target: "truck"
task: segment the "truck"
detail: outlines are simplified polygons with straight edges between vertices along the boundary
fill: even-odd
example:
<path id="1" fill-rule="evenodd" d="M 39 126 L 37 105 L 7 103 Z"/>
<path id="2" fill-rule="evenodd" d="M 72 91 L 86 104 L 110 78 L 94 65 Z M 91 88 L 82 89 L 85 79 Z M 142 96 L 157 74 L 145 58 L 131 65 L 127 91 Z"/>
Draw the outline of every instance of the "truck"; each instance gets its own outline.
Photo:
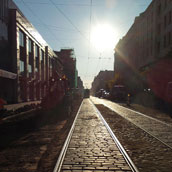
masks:
<path id="1" fill-rule="evenodd" d="M 114 85 L 110 92 L 110 99 L 113 101 L 118 101 L 116 102 L 122 101 L 126 101 L 127 97 L 127 93 L 126 88 L 124 85 Z"/>

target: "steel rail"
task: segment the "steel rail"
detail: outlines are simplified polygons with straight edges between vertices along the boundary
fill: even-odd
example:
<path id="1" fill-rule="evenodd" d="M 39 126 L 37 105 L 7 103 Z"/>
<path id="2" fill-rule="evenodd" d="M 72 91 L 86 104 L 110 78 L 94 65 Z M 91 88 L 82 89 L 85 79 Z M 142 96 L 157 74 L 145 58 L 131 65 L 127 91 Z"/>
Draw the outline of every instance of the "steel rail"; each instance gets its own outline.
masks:
<path id="1" fill-rule="evenodd" d="M 64 144 L 59 156 L 54 169 L 53 172 L 60 172 L 63 161 L 67 150 L 69 144 L 74 130 L 75 125 L 77 118 L 82 106 L 83 102 L 82 100 L 82 102 L 77 113 L 71 128 Z"/>
<path id="2" fill-rule="evenodd" d="M 150 135 L 154 138 L 161 142 L 161 143 L 165 145 L 171 149 L 172 149 L 172 145 L 171 147 L 168 143 L 166 143 L 162 140 L 153 134 L 142 127 L 133 122 L 131 121 L 133 120 L 131 120 L 126 117 L 122 116 L 112 108 L 108 105 L 107 105 L 104 103 L 102 103 L 102 104 L 114 112 L 118 114 L 125 119 L 129 121 L 137 127 L 139 128 Z M 165 124 L 170 127 L 172 126 L 164 122 L 154 118 L 148 116 L 139 112 L 131 110 L 131 109 L 126 108 L 126 109 L 134 112 L 148 118 L 154 120 L 163 124 Z M 120 106 L 119 104 L 118 106 Z M 124 106 L 123 108 L 125 108 Z"/>
<path id="3" fill-rule="evenodd" d="M 160 120 L 153 117 L 151 117 L 143 113 L 136 111 L 132 109 L 126 108 L 128 107 L 124 107 L 120 105 L 118 106 L 120 106 L 124 108 L 125 108 L 130 111 L 138 114 L 146 117 L 153 120 L 161 123 L 166 125 L 170 127 L 172 127 L 172 125 Z"/>
<path id="4" fill-rule="evenodd" d="M 170 127 L 172 127 L 172 125 L 158 119 L 153 117 L 151 117 L 145 114 L 134 110 L 123 106 L 116 103 L 114 104 L 121 108 L 126 109 L 131 112 L 133 112 L 140 115 L 148 118 L 161 123 L 166 125 Z M 101 103 L 107 107 L 112 109 L 110 106 L 103 102 Z M 108 100 L 105 101 L 113 103 L 115 103 Z"/>
<path id="5" fill-rule="evenodd" d="M 116 144 L 118 148 L 122 154 L 128 164 L 133 172 L 139 172 L 139 171 L 136 166 L 135 166 L 133 162 L 123 147 L 113 132 L 103 117 L 100 112 L 96 107 L 92 101 L 92 100 L 89 99 L 91 103 L 101 119 L 107 129 L 110 134 L 112 138 Z"/>

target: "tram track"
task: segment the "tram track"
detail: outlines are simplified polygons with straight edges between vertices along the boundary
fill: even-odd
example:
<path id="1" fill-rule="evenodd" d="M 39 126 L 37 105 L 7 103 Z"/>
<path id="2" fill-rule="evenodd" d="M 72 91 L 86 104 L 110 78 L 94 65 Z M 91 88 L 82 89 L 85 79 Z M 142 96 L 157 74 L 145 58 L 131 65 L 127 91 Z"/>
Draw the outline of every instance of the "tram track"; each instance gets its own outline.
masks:
<path id="1" fill-rule="evenodd" d="M 121 106 L 115 103 L 113 103 L 109 101 L 104 101 L 100 100 L 99 103 L 102 104 L 108 108 L 124 118 L 129 121 L 137 127 L 141 129 L 145 132 L 147 133 L 171 149 L 172 149 L 172 125 L 169 124 L 165 122 L 152 117 L 148 116 L 144 114 Z M 97 98 L 96 100 L 98 100 Z"/>
<path id="2" fill-rule="evenodd" d="M 72 136 L 76 121 L 76 120 L 78 116 L 83 103 L 83 100 L 79 108 L 75 118 L 72 125 L 68 135 L 66 139 L 62 149 L 59 156 L 54 169 L 53 172 L 60 172 L 63 161 L 68 147 L 70 141 Z"/>
<path id="3" fill-rule="evenodd" d="M 130 169 L 130 170 L 127 171 L 138 172 L 138 170 L 136 166 L 134 164 L 117 138 L 114 134 L 111 129 L 107 123 L 104 119 L 100 112 L 93 103 L 89 100 L 88 100 L 90 104 L 96 113 L 98 118 L 100 119 L 110 135 L 110 136 L 125 160 L 128 165 Z M 67 151 L 69 147 L 69 145 L 71 141 L 74 130 L 76 123 L 76 121 L 83 105 L 83 101 L 78 111 L 72 126 L 66 140 L 62 149 L 59 157 L 56 164 L 53 172 L 58 172 L 62 171 L 62 168 L 66 154 Z M 79 164 L 80 168 L 77 169 L 82 169 L 82 171 L 86 170 L 90 170 L 93 171 L 99 169 L 103 169 L 103 168 L 102 164 L 106 164 L 106 160 L 105 162 L 101 164 L 102 167 L 97 167 L 93 165 L 87 165 L 86 167 L 84 163 Z M 90 161 L 88 156 L 87 159 L 88 162 L 91 162 L 92 159 L 96 159 L 96 161 L 98 156 L 99 158 L 99 154 L 97 153 L 96 152 L 96 157 L 90 157 L 91 158 Z M 86 149 L 90 150 L 89 146 L 88 144 Z M 71 167 L 71 165 L 66 166 L 70 169 Z M 79 162 L 83 162 L 80 157 L 79 161 L 80 160 Z M 89 118 L 83 118 L 81 119 L 86 119 L 88 120 Z M 76 166 L 75 165 L 74 169 L 78 168 Z M 85 142 L 82 140 L 80 140 L 80 142 Z M 102 156 L 102 152 L 101 151 L 100 156 Z M 109 168 L 105 167 L 106 170 Z M 79 163 L 77 161 L 76 165 Z M 94 119 L 95 118 L 90 118 L 90 119 Z M 87 133 L 83 134 L 86 135 L 87 135 Z M 70 149 L 74 149 L 73 147 Z M 79 145 L 75 146 L 78 147 L 78 146 Z M 90 112 L 93 113 L 95 112 Z M 90 163 L 85 163 L 88 164 Z M 96 163 L 99 164 L 101 163 Z M 111 167 L 113 166 L 112 164 Z M 97 162 L 99 162 L 98 160 Z M 126 168 L 125 166 L 124 168 Z M 113 169 L 112 167 L 111 169 Z M 75 136 L 76 138 L 76 135 Z M 110 168 L 109 169 L 110 171 Z"/>
<path id="4" fill-rule="evenodd" d="M 118 147 L 120 151 L 129 165 L 133 172 L 139 172 L 137 168 L 127 153 L 124 148 L 119 141 L 110 127 L 106 121 L 103 117 L 101 113 L 98 109 L 94 104 L 92 101 L 91 102 L 93 105 L 99 116 L 109 132 L 114 141 Z"/>
<path id="5" fill-rule="evenodd" d="M 129 155 L 132 159 L 135 165 L 136 165 L 140 172 L 145 172 L 160 171 L 167 172 L 171 171 L 172 167 L 172 149 L 161 141 L 155 137 L 154 137 L 144 130 L 134 124 L 113 110 L 104 105 L 94 101 L 95 105 L 102 114 L 106 121 L 109 125 L 116 136 L 122 144 Z M 167 133 L 163 133 L 167 138 L 170 137 Z M 156 126 L 152 124 L 152 128 Z M 160 127 L 159 130 L 161 130 Z"/>

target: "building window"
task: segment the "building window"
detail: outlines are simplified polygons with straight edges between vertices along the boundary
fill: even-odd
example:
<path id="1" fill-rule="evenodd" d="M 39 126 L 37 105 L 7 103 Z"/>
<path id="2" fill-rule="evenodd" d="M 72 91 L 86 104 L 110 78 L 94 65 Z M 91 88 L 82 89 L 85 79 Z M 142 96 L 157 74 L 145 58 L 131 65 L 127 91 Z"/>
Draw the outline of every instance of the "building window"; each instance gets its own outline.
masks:
<path id="1" fill-rule="evenodd" d="M 150 50 L 150 55 L 154 54 L 153 53 L 153 47 L 151 45 Z"/>
<path id="2" fill-rule="evenodd" d="M 52 73 L 53 63 L 53 59 L 51 58 L 49 58 L 50 70 L 50 77 L 52 77 Z"/>
<path id="3" fill-rule="evenodd" d="M 168 7 L 167 6 L 167 0 L 164 0 L 164 8 Z"/>
<path id="4" fill-rule="evenodd" d="M 35 57 L 38 57 L 38 47 L 39 46 L 35 45 Z"/>
<path id="5" fill-rule="evenodd" d="M 44 53 L 45 52 L 41 51 L 41 61 L 45 60 L 44 59 Z"/>
<path id="6" fill-rule="evenodd" d="M 0 19 L 2 22 L 6 22 L 7 23 L 8 9 L 8 0 L 0 0 Z"/>
<path id="7" fill-rule="evenodd" d="M 157 31 L 159 35 L 161 32 L 161 24 L 158 24 Z"/>
<path id="8" fill-rule="evenodd" d="M 153 11 L 151 14 L 151 23 L 153 23 Z"/>
<path id="9" fill-rule="evenodd" d="M 19 45 L 22 47 L 24 47 L 24 34 L 20 29 L 19 31 Z"/>
<path id="10" fill-rule="evenodd" d="M 0 18 L 3 22 L 4 17 L 4 13 L 5 5 L 3 1 L 1 0 L 0 3 Z"/>
<path id="11" fill-rule="evenodd" d="M 28 64 L 28 68 L 29 76 L 32 72 L 32 65 Z"/>
<path id="12" fill-rule="evenodd" d="M 36 74 L 38 72 L 38 68 L 36 66 L 35 70 Z"/>
<path id="13" fill-rule="evenodd" d="M 172 12 L 170 10 L 169 12 L 169 24 L 171 24 L 172 18 Z"/>
<path id="14" fill-rule="evenodd" d="M 50 58 L 49 64 L 50 62 L 50 68 L 52 69 L 53 60 Z"/>
<path id="15" fill-rule="evenodd" d="M 36 66 L 38 69 L 39 65 L 39 60 L 37 56 L 36 58 Z"/>
<path id="16" fill-rule="evenodd" d="M 171 32 L 169 32 L 168 35 L 168 45 L 172 44 L 171 43 Z"/>
<path id="17" fill-rule="evenodd" d="M 38 68 L 36 66 L 35 71 L 36 79 L 40 78 L 39 77 Z"/>
<path id="18" fill-rule="evenodd" d="M 44 81 L 44 53 L 45 52 L 41 51 L 41 80 Z"/>
<path id="19" fill-rule="evenodd" d="M 32 51 L 32 42 L 29 38 L 28 44 L 29 48 L 28 46 L 29 50 L 29 53 L 33 52 Z"/>
<path id="20" fill-rule="evenodd" d="M 20 60 L 20 64 L 19 71 L 20 69 L 20 74 L 23 74 L 24 72 L 24 61 Z"/>
<path id="21" fill-rule="evenodd" d="M 164 28 L 166 28 L 167 22 L 167 16 L 164 16 Z"/>
<path id="22" fill-rule="evenodd" d="M 164 49 L 166 46 L 166 35 L 164 35 Z"/>
<path id="23" fill-rule="evenodd" d="M 157 15 L 160 15 L 161 13 L 161 4 L 159 4 L 157 10 Z"/>
<path id="24" fill-rule="evenodd" d="M 157 45 L 157 51 L 159 54 L 160 50 L 160 42 L 158 42 Z"/>

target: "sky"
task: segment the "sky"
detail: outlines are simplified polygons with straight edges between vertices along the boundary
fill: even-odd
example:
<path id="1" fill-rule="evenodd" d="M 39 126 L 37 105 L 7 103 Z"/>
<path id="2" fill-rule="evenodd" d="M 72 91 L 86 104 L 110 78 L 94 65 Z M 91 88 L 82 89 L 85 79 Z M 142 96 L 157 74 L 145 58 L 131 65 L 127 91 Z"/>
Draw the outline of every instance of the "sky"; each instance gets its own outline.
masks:
<path id="1" fill-rule="evenodd" d="M 74 48 L 75 54 L 77 61 L 77 66 L 78 74 L 81 78 L 86 88 L 90 88 L 92 82 L 97 74 L 102 70 L 113 70 L 114 66 L 114 50 L 115 46 L 118 42 L 127 32 L 133 23 L 136 16 L 145 11 L 145 10 L 151 2 L 153 0 L 13 0 L 20 9 L 28 20 L 29 20 L 42 36 L 52 49 L 59 51 L 63 48 Z"/>

